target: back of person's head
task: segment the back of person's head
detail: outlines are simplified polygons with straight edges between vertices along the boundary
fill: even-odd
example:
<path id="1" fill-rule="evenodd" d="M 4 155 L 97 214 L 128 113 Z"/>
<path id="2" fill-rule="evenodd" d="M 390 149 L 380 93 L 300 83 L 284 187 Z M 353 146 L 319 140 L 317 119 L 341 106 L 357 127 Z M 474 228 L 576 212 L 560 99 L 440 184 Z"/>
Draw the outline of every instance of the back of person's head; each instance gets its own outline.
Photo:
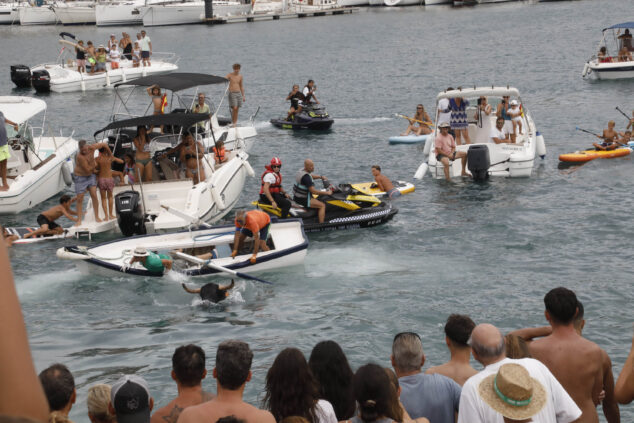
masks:
<path id="1" fill-rule="evenodd" d="M 475 326 L 475 324 L 469 316 L 457 314 L 451 314 L 447 320 L 444 330 L 447 337 L 456 348 L 469 348 L 468 341 Z"/>
<path id="2" fill-rule="evenodd" d="M 111 423 L 115 421 L 115 417 L 109 411 L 109 405 L 111 393 L 111 387 L 106 384 L 98 384 L 89 388 L 86 401 L 89 417 L 92 423 Z"/>
<path id="3" fill-rule="evenodd" d="M 238 418 L 232 415 L 230 416 L 223 417 L 219 419 L 214 423 L 246 423 L 246 421 Z"/>
<path id="4" fill-rule="evenodd" d="M 398 333 L 394 338 L 392 348 L 392 355 L 395 367 L 402 372 L 409 372 L 418 370 L 422 367 L 423 354 L 422 341 L 417 333 L 409 332 Z"/>
<path id="5" fill-rule="evenodd" d="M 253 353 L 250 349 L 248 344 L 244 342 L 236 340 L 229 340 L 220 343 L 217 350 L 215 367 L 217 382 L 224 388 L 230 390 L 236 390 L 246 383 L 251 367 L 253 357 Z"/>
<path id="6" fill-rule="evenodd" d="M 50 366 L 39 374 L 39 378 L 43 388 L 49 404 L 50 411 L 58 411 L 64 409 L 74 398 L 75 386 L 74 379 L 70 371 L 65 365 L 57 363 Z"/>
<path id="7" fill-rule="evenodd" d="M 508 334 L 504 337 L 505 341 L 505 345 L 506 357 L 514 359 L 527 358 L 531 358 L 530 352 L 528 346 L 526 342 L 522 337 L 512 334 Z"/>
<path id="8" fill-rule="evenodd" d="M 308 363 L 314 377 L 318 385 L 320 397 L 330 402 L 334 409 L 338 420 L 340 421 L 348 419 L 354 415 L 356 405 L 352 390 L 352 385 L 353 373 L 346 356 L 340 346 L 335 342 L 331 340 L 319 342 L 312 350 Z"/>
<path id="9" fill-rule="evenodd" d="M 306 418 L 299 416 L 290 416 L 281 420 L 280 423 L 310 423 Z"/>
<path id="10" fill-rule="evenodd" d="M 317 421 L 315 414 L 315 406 L 319 398 L 319 394 L 317 384 L 302 352 L 295 348 L 286 348 L 279 353 L 266 375 L 266 391 L 264 401 L 265 406 L 273 415 L 277 422 L 288 416 L 299 416 L 304 417 L 312 423 Z"/>
<path id="11" fill-rule="evenodd" d="M 71 197 L 69 195 L 65 194 L 61 196 L 59 200 L 59 203 L 62 204 L 69 202 L 71 199 Z"/>
<path id="12" fill-rule="evenodd" d="M 132 374 L 133 375 L 124 375 L 111 386 L 110 405 L 109 405 L 116 416 L 117 423 L 150 423 L 151 411 L 153 407 L 153 399 L 150 394 L 149 387 L 145 379 L 140 376 Z"/>
<path id="13" fill-rule="evenodd" d="M 471 338 L 469 343 L 476 359 L 481 362 L 499 358 L 504 356 L 505 352 L 505 340 L 498 328 L 490 324 L 485 323 L 477 325 L 472 332 Z"/>
<path id="14" fill-rule="evenodd" d="M 172 357 L 172 366 L 175 378 L 183 387 L 191 387 L 198 386 L 205 375 L 205 353 L 198 345 L 189 344 L 177 348 Z"/>
<path id="15" fill-rule="evenodd" d="M 354 394 L 359 406 L 360 417 L 363 422 L 374 422 L 380 418 L 389 416 L 391 410 L 390 407 L 391 398 L 393 395 L 393 390 L 392 385 L 386 372 L 381 366 L 374 364 L 366 364 L 358 369 L 354 376 L 353 383 Z"/>
<path id="16" fill-rule="evenodd" d="M 573 320 L 577 312 L 578 304 L 577 298 L 574 292 L 564 287 L 558 287 L 548 292 L 544 298 L 544 302 L 546 309 L 554 323 L 566 325 L 570 324 Z"/>

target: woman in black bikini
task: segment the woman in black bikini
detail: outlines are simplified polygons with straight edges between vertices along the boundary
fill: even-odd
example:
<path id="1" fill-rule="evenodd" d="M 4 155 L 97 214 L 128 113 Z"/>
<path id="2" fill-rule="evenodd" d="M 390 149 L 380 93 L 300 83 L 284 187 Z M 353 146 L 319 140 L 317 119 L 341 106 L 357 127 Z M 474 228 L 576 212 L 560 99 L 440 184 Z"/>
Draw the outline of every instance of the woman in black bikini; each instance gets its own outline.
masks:
<path id="1" fill-rule="evenodd" d="M 151 181 L 153 177 L 153 164 L 151 159 L 150 144 L 150 140 L 147 134 L 147 130 L 145 126 L 139 126 L 137 129 L 137 133 L 133 141 L 136 151 L 135 157 L 136 165 L 142 176 L 142 180 L 145 182 Z"/>

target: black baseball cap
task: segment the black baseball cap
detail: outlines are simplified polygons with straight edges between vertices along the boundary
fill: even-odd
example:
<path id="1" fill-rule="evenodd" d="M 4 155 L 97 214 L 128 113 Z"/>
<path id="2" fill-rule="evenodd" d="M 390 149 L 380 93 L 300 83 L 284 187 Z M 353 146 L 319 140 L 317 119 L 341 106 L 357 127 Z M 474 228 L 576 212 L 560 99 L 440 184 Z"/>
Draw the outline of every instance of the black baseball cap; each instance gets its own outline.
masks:
<path id="1" fill-rule="evenodd" d="M 142 377 L 135 375 L 125 375 L 112 385 L 111 394 L 111 401 L 116 413 L 118 423 L 150 423 L 150 395 L 147 383 Z"/>

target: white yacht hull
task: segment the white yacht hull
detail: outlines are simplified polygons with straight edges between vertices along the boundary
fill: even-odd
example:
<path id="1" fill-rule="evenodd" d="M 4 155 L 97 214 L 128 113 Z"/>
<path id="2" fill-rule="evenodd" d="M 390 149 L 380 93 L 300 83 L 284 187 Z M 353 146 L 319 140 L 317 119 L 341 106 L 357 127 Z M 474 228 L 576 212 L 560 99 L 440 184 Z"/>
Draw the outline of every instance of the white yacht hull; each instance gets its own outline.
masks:
<path id="1" fill-rule="evenodd" d="M 425 2 L 422 0 L 384 0 L 385 7 L 386 6 L 402 6 L 417 5 L 421 5 Z"/>
<path id="2" fill-rule="evenodd" d="M 604 80 L 623 79 L 634 78 L 634 61 L 624 62 L 616 62 L 600 63 L 595 59 L 587 63 L 586 62 L 582 76 L 594 75 L 597 79 Z"/>
<path id="3" fill-rule="evenodd" d="M 96 24 L 95 6 L 64 6 L 62 7 L 54 7 L 53 10 L 60 22 L 64 25 L 73 25 Z"/>
<path id="4" fill-rule="evenodd" d="M 17 7 L 10 4 L 0 4 L 0 25 L 9 25 L 15 23 L 19 23 L 19 13 Z"/>
<path id="5" fill-rule="evenodd" d="M 143 2 L 125 2 L 127 3 L 115 4 L 97 4 L 95 10 L 95 18 L 97 26 L 117 26 L 140 25 L 144 22 L 138 9 L 138 7 L 143 4 Z"/>
<path id="6" fill-rule="evenodd" d="M 341 7 L 351 7 L 362 6 L 366 6 L 370 5 L 369 0 L 338 0 L 338 5 Z"/>
<path id="7" fill-rule="evenodd" d="M 20 7 L 18 11 L 20 24 L 25 26 L 28 25 L 53 25 L 57 23 L 57 17 L 52 9 L 47 6 L 37 7 L 26 6 Z"/>
<path id="8" fill-rule="evenodd" d="M 204 18 L 204 2 L 197 1 L 195 2 L 174 4 L 156 5 L 146 6 L 140 7 L 140 13 L 142 16 L 144 26 L 157 26 L 178 25 L 202 23 Z M 221 16 L 229 16 L 246 14 L 250 12 L 251 8 L 250 4 L 222 4 L 213 3 L 213 15 L 218 17 Z"/>
<path id="9" fill-rule="evenodd" d="M 425 0 L 425 6 L 430 5 L 447 4 L 451 4 L 454 2 L 451 0 Z"/>

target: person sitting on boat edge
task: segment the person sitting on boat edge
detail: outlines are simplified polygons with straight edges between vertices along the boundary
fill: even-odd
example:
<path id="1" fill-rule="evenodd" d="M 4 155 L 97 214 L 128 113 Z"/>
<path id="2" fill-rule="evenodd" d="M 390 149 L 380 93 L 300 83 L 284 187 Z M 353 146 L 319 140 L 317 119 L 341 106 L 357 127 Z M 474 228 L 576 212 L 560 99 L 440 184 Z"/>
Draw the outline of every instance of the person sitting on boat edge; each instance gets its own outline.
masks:
<path id="1" fill-rule="evenodd" d="M 598 55 L 597 56 L 599 63 L 608 63 L 613 62 L 612 57 L 608 56 L 607 52 L 607 48 L 604 46 L 602 46 L 599 51 Z"/>
<path id="2" fill-rule="evenodd" d="M 192 294 L 199 294 L 202 300 L 217 303 L 223 300 L 229 296 L 229 290 L 233 288 L 235 285 L 233 278 L 230 285 L 224 286 L 222 287 L 217 284 L 213 283 L 208 283 L 199 288 L 191 288 L 187 287 L 185 283 L 182 283 L 182 286 L 185 291 Z"/>
<path id="3" fill-rule="evenodd" d="M 371 184 L 371 188 L 377 188 L 386 193 L 387 197 L 391 199 L 396 198 L 401 196 L 401 192 L 395 187 L 389 178 L 381 173 L 381 167 L 378 165 L 374 165 L 370 168 L 375 179 L 375 183 Z"/>
<path id="4" fill-rule="evenodd" d="M 8 143 L 8 139 L 6 127 L 6 124 L 12 125 L 16 132 L 19 130 L 19 125 L 5 117 L 2 111 L 0 111 L 0 176 L 2 180 L 2 186 L 0 186 L 0 191 L 8 191 L 10 187 L 7 180 L 7 168 L 8 160 L 11 156 L 10 149 Z"/>
<path id="5" fill-rule="evenodd" d="M 435 142 L 434 140 L 436 157 L 437 161 L 441 162 L 443 166 L 446 180 L 450 181 L 450 165 L 449 160 L 456 160 L 458 157 L 462 162 L 462 176 L 468 176 L 466 172 L 466 162 L 467 154 L 463 151 L 456 151 L 456 144 L 454 138 L 448 133 L 450 126 L 448 122 L 444 122 L 439 125 L 440 133 L 436 135 Z"/>
<path id="6" fill-rule="evenodd" d="M 236 257 L 242 243 L 247 236 L 253 238 L 253 254 L 249 261 L 255 265 L 258 251 L 268 251 L 270 250 L 266 243 L 269 235 L 270 226 L 271 220 L 268 214 L 259 210 L 252 210 L 247 212 L 243 209 L 236 212 L 235 222 L 236 228 L 234 239 L 234 246 L 231 255 L 232 259 Z"/>
<path id="7" fill-rule="evenodd" d="M 282 187 L 282 176 L 281 171 L 282 162 L 277 156 L 271 159 L 270 164 L 265 166 L 265 170 L 261 177 L 260 203 L 271 204 L 273 208 L 281 208 L 280 218 L 284 218 L 288 217 L 291 206 L 290 197 Z"/>
<path id="8" fill-rule="evenodd" d="M 302 110 L 302 103 L 305 99 L 303 93 L 299 91 L 299 86 L 296 84 L 294 84 L 291 91 L 286 98 L 287 101 L 290 100 L 291 104 L 287 117 L 286 121 L 293 121 L 295 113 L 299 114 Z"/>
<path id="9" fill-rule="evenodd" d="M 614 150 L 619 144 L 616 140 L 619 134 L 615 129 L 615 122 L 611 120 L 608 123 L 608 128 L 603 130 L 602 135 L 595 135 L 604 141 L 601 143 L 592 143 L 596 150 L 605 151 Z"/>
<path id="10" fill-rule="evenodd" d="M 405 132 L 404 132 L 399 135 L 403 136 L 408 136 L 411 132 L 418 136 L 430 134 L 432 131 L 429 125 L 431 123 L 431 119 L 425 110 L 423 104 L 418 104 L 416 108 L 416 112 L 413 118 L 408 118 L 409 124 Z"/>
<path id="11" fill-rule="evenodd" d="M 634 60 L 632 56 L 632 53 L 626 48 L 624 47 L 619 51 L 618 56 L 618 62 L 629 62 Z"/>
<path id="12" fill-rule="evenodd" d="M 504 143 L 511 143 L 513 142 L 510 137 L 510 134 L 506 131 L 504 118 L 498 117 L 496 120 L 496 126 L 491 129 L 490 136 L 490 142 L 497 144 Z"/>
<path id="13" fill-rule="evenodd" d="M 77 222 L 78 221 L 77 212 L 71 209 L 71 204 L 77 201 L 78 197 L 71 198 L 69 195 L 63 195 L 59 201 L 60 204 L 49 209 L 43 212 L 37 216 L 37 222 L 40 228 L 28 234 L 24 235 L 24 239 L 42 236 L 61 235 L 65 230 L 55 222 L 58 219 L 63 215 L 72 221 Z"/>
<path id="14" fill-rule="evenodd" d="M 314 179 L 320 179 L 325 182 L 328 179 L 324 176 L 320 176 L 312 174 L 314 170 L 314 162 L 310 159 L 306 159 L 304 163 L 304 168 L 299 170 L 296 175 L 296 181 L 293 187 L 294 196 L 293 200 L 302 206 L 312 208 L 318 209 L 318 223 L 323 223 L 325 219 L 325 215 L 326 207 L 324 203 L 311 196 L 314 195 L 331 195 L 333 190 L 323 191 L 317 190 L 314 183 Z"/>
<path id="15" fill-rule="evenodd" d="M 169 271 L 172 267 L 173 261 L 170 256 L 163 254 L 158 254 L 147 251 L 147 249 L 143 247 L 136 247 L 133 253 L 133 256 L 129 263 L 130 267 L 136 262 L 140 262 L 145 269 L 151 272 L 162 273 L 166 270 Z"/>

